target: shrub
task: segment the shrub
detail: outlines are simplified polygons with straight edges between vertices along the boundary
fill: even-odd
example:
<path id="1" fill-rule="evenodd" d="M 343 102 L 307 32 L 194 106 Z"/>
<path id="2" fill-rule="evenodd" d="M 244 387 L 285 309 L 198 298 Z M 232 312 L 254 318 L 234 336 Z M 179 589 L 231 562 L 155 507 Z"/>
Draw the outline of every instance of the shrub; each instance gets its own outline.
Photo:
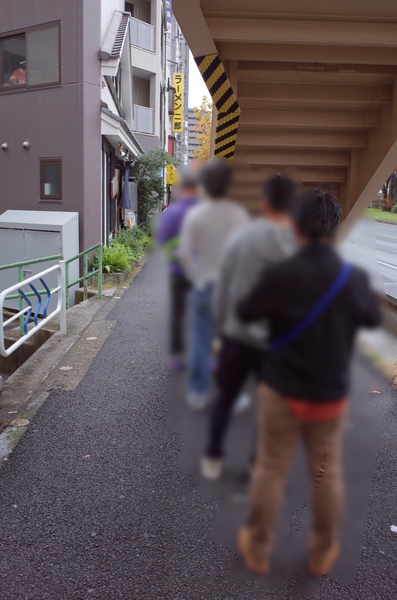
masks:
<path id="1" fill-rule="evenodd" d="M 143 231 L 148 237 L 151 237 L 153 233 L 152 226 L 150 222 L 144 222 L 137 226 L 137 229 L 139 229 Z"/>
<path id="2" fill-rule="evenodd" d="M 385 198 L 384 198 L 382 202 L 382 210 L 388 212 L 391 210 L 393 203 L 392 199 L 389 197 Z"/>
<path id="3" fill-rule="evenodd" d="M 391 212 L 395 214 L 396 212 L 397 214 L 397 204 L 394 204 L 391 209 Z"/>
<path id="4" fill-rule="evenodd" d="M 135 261 L 134 256 L 127 246 L 124 245 L 112 240 L 109 246 L 103 246 L 102 267 L 102 272 L 107 273 L 117 273 L 129 271 Z M 94 270 L 98 268 L 98 253 L 96 253 L 93 259 L 93 266 Z"/>
<path id="5" fill-rule="evenodd" d="M 177 161 L 162 149 L 150 150 L 139 158 L 139 165 L 136 180 L 138 188 L 138 222 L 145 225 L 152 215 L 163 205 L 165 190 L 164 179 L 162 173 L 167 164 L 178 164 Z"/>
<path id="6" fill-rule="evenodd" d="M 150 238 L 142 228 L 135 225 L 132 229 L 128 230 L 121 230 L 116 238 L 116 242 L 126 246 L 129 250 L 134 256 L 134 261 L 139 260 L 143 256 L 145 248 L 148 243 Z"/>

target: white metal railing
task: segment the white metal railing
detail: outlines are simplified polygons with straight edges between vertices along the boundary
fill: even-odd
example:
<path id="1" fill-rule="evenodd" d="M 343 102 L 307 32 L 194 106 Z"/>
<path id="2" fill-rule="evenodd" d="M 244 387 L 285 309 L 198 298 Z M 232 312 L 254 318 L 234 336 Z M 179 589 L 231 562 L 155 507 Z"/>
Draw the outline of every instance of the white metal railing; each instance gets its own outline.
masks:
<path id="1" fill-rule="evenodd" d="M 38 306 L 34 314 L 34 325 L 29 331 L 27 328 L 28 322 L 33 311 L 32 304 L 23 293 L 21 295 L 29 304 L 19 312 L 7 320 L 3 322 L 0 331 L 0 356 L 7 357 L 10 355 L 25 342 L 57 315 L 60 314 L 60 332 L 66 335 L 66 290 L 65 261 L 60 261 L 59 264 L 49 268 L 42 272 L 12 286 L 4 290 L 0 294 L 0 314 L 3 315 L 4 302 L 7 296 L 20 290 L 28 284 L 40 299 L 40 295 L 31 284 L 38 280 L 43 284 L 47 291 L 47 296 L 44 308 L 44 318 L 38 323 L 38 317 L 41 306 L 41 298 L 38 302 Z M 5 328 L 14 321 L 18 319 L 22 315 L 27 315 L 24 327 L 25 334 L 7 349 L 5 347 L 5 341 L 4 336 Z M 58 286 L 50 291 L 46 285 L 43 278 L 47 275 L 56 271 L 58 272 Z M 56 309 L 47 316 L 46 311 L 52 296 L 57 293 L 58 295 L 58 300 Z"/>
<path id="2" fill-rule="evenodd" d="M 134 105 L 134 110 L 133 129 L 139 132 L 153 134 L 154 132 L 154 109 L 137 105 Z"/>
<path id="3" fill-rule="evenodd" d="M 154 52 L 155 48 L 155 27 L 140 20 L 135 18 L 131 17 L 130 38 L 131 44 L 150 51 Z"/>

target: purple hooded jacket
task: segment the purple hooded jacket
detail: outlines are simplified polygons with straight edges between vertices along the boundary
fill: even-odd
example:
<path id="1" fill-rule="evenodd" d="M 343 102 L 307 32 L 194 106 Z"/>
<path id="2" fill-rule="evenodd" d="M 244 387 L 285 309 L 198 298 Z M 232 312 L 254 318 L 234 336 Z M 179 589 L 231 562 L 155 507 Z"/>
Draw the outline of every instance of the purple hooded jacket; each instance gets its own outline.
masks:
<path id="1" fill-rule="evenodd" d="M 178 259 L 177 254 L 182 226 L 183 220 L 188 211 L 198 203 L 198 198 L 182 198 L 175 203 L 171 205 L 161 214 L 156 236 L 157 241 L 162 247 L 167 257 L 169 263 L 169 267 L 172 272 L 179 275 L 183 275 L 183 271 Z"/>

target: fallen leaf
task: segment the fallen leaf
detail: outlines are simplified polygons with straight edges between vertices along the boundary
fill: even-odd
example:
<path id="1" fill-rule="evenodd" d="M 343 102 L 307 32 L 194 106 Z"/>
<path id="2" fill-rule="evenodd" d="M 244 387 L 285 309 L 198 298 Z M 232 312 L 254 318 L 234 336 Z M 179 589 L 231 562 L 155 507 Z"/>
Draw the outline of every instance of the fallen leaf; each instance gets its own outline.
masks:
<path id="1" fill-rule="evenodd" d="M 377 390 L 373 390 L 372 393 L 377 394 L 381 394 L 381 391 Z"/>
<path id="2" fill-rule="evenodd" d="M 16 427 L 23 427 L 29 425 L 29 420 L 25 419 L 15 419 L 10 422 L 10 424 L 11 426 Z"/>
<path id="3" fill-rule="evenodd" d="M 90 455 L 88 454 L 84 456 L 81 458 L 86 459 L 90 457 Z"/>
<path id="4" fill-rule="evenodd" d="M 73 367 L 69 366 L 62 366 L 64 367 L 60 367 L 60 370 L 64 371 L 68 371 L 73 369 Z"/>

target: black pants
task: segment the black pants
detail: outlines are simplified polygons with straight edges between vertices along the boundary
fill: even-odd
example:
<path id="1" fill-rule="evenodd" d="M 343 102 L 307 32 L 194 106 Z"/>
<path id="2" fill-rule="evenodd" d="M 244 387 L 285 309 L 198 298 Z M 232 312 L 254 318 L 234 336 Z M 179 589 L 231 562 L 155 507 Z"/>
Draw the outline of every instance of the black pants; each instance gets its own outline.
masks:
<path id="1" fill-rule="evenodd" d="M 187 297 L 190 287 L 188 280 L 181 274 L 171 272 L 170 277 L 171 307 L 170 348 L 171 354 L 175 355 L 183 353 L 185 348 L 185 320 Z"/>
<path id="2" fill-rule="evenodd" d="M 209 432 L 209 439 L 206 454 L 208 458 L 221 458 L 223 454 L 223 443 L 231 415 L 233 406 L 244 384 L 250 375 L 254 374 L 259 379 L 261 369 L 264 356 L 264 352 L 247 345 L 231 339 L 224 338 L 220 355 L 217 376 L 217 382 L 219 391 L 214 404 L 211 416 Z"/>

